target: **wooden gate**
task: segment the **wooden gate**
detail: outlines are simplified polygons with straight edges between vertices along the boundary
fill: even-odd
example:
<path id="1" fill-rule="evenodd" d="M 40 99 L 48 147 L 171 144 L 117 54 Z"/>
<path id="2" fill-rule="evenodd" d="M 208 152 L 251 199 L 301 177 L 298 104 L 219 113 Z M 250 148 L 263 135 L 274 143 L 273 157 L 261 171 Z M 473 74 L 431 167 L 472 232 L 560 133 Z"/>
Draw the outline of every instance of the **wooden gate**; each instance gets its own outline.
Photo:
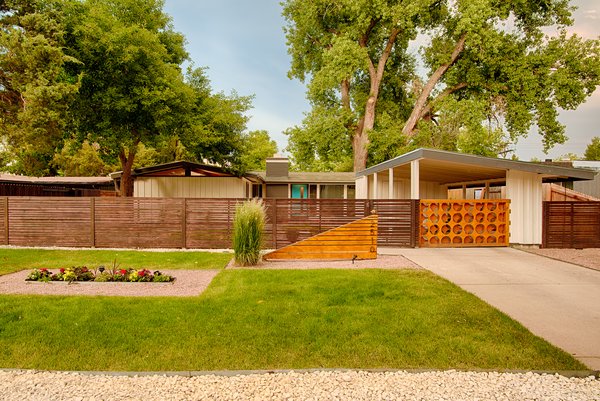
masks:
<path id="1" fill-rule="evenodd" d="M 421 219 L 419 240 L 420 247 L 474 247 L 509 246 L 509 226 L 510 200 L 503 199 L 501 200 L 420 200 L 420 218 Z"/>
<path id="2" fill-rule="evenodd" d="M 600 202 L 594 201 L 549 201 L 543 203 L 543 225 L 542 248 L 595 248 L 600 247 Z"/>

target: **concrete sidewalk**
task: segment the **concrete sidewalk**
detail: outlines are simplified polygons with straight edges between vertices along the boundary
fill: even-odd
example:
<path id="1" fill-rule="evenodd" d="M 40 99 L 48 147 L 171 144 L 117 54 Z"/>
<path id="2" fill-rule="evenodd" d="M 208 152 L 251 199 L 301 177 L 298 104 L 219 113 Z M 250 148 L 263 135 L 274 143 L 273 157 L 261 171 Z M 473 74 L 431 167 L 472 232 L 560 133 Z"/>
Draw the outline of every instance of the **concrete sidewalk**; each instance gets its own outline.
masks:
<path id="1" fill-rule="evenodd" d="M 592 369 L 600 371 L 600 272 L 510 248 L 465 248 L 455 249 L 449 248 L 431 249 L 425 248 L 415 249 L 379 248 L 380 254 L 399 254 L 458 285 L 520 322 L 531 331 L 568 352 Z"/>

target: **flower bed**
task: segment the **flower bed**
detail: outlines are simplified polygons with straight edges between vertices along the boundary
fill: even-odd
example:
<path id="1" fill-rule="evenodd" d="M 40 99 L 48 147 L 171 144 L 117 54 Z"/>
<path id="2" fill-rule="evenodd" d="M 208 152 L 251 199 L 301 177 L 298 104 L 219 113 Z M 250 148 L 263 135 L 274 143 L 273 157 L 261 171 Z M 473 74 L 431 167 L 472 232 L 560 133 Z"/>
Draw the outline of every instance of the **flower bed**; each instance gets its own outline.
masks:
<path id="1" fill-rule="evenodd" d="M 121 269 L 117 268 L 107 269 L 103 266 L 96 268 L 90 269 L 85 266 L 77 266 L 68 268 L 60 268 L 58 273 L 54 273 L 46 268 L 35 269 L 27 276 L 26 281 L 34 281 L 49 282 L 54 281 L 77 282 L 173 282 L 175 277 L 163 274 L 159 270 L 152 272 L 147 269 L 136 270 L 134 269 Z"/>

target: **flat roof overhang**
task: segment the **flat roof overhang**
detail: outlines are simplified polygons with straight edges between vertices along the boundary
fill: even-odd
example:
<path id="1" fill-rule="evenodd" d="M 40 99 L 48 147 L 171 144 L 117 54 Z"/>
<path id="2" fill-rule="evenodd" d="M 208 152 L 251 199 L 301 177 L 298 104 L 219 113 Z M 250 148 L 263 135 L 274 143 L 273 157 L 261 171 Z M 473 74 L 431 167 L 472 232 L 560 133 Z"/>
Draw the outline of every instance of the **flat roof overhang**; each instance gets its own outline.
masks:
<path id="1" fill-rule="evenodd" d="M 387 173 L 388 169 L 393 169 L 394 177 L 410 179 L 411 175 L 411 162 L 419 160 L 419 177 L 421 181 L 436 182 L 443 185 L 491 181 L 499 181 L 505 179 L 507 170 L 513 170 L 541 174 L 543 182 L 552 182 L 586 180 L 594 179 L 595 172 L 590 170 L 546 165 L 535 163 L 493 158 L 429 149 L 418 149 L 364 170 L 357 173 L 357 178 L 378 173 Z"/>

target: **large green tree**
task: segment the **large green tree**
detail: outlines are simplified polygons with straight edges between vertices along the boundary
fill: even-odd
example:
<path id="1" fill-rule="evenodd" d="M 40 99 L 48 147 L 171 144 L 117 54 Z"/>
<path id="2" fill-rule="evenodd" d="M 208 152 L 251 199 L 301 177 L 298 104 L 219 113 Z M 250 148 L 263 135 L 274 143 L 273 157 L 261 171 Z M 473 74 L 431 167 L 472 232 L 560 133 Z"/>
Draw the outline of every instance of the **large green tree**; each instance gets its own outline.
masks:
<path id="1" fill-rule="evenodd" d="M 180 127 L 193 103 L 193 91 L 184 82 L 180 65 L 187 58 L 183 36 L 172 29 L 170 19 L 162 10 L 162 0 L 89 0 L 83 3 L 74 3 L 71 10 L 68 43 L 71 56 L 80 61 L 72 74 L 82 74 L 81 85 L 74 107 L 77 133 L 97 143 L 109 154 L 118 160 L 122 169 L 121 196 L 130 196 L 134 193 L 131 174 L 139 144 L 154 145 L 164 136 Z"/>
<path id="2" fill-rule="evenodd" d="M 309 81 L 309 98 L 313 104 L 313 112 L 308 115 L 302 126 L 290 131 L 290 149 L 306 151 L 307 136 L 318 133 L 315 122 L 333 115 L 338 122 L 336 129 L 345 134 L 337 140 L 352 145 L 354 171 L 366 168 L 371 139 L 377 137 L 390 144 L 413 145 L 425 139 L 420 134 L 436 131 L 430 125 L 435 124 L 447 98 L 475 102 L 491 112 L 501 113 L 501 125 L 510 140 L 526 134 L 534 122 L 542 135 L 545 149 L 565 141 L 564 128 L 557 120 L 557 108 L 574 109 L 591 94 L 600 81 L 600 52 L 598 42 L 567 35 L 563 29 L 571 24 L 571 9 L 567 0 L 523 1 L 473 0 L 415 0 L 410 2 L 395 0 L 371 1 L 359 0 L 289 0 L 284 3 L 288 48 L 292 59 L 290 76 Z M 418 33 L 428 42 L 421 50 L 421 62 L 429 69 L 426 77 L 418 80 L 408 50 Z M 555 25 L 560 35 L 549 38 L 544 36 L 542 28 Z M 376 143 L 372 150 L 381 155 L 386 147 Z M 394 129 L 402 133 L 391 140 L 388 136 Z M 397 103 L 388 101 L 395 95 Z M 474 137 L 478 132 L 471 127 Z"/>
<path id="3" fill-rule="evenodd" d="M 64 3 L 59 1 L 25 0 L 0 1 L 0 127 L 3 144 L 4 169 L 31 175 L 45 175 L 54 173 L 50 163 L 57 147 L 61 143 L 68 120 L 69 107 L 79 89 L 79 78 L 77 74 L 71 76 L 65 72 L 65 66 L 77 64 L 76 60 L 64 53 L 65 40 L 64 19 Z"/>

